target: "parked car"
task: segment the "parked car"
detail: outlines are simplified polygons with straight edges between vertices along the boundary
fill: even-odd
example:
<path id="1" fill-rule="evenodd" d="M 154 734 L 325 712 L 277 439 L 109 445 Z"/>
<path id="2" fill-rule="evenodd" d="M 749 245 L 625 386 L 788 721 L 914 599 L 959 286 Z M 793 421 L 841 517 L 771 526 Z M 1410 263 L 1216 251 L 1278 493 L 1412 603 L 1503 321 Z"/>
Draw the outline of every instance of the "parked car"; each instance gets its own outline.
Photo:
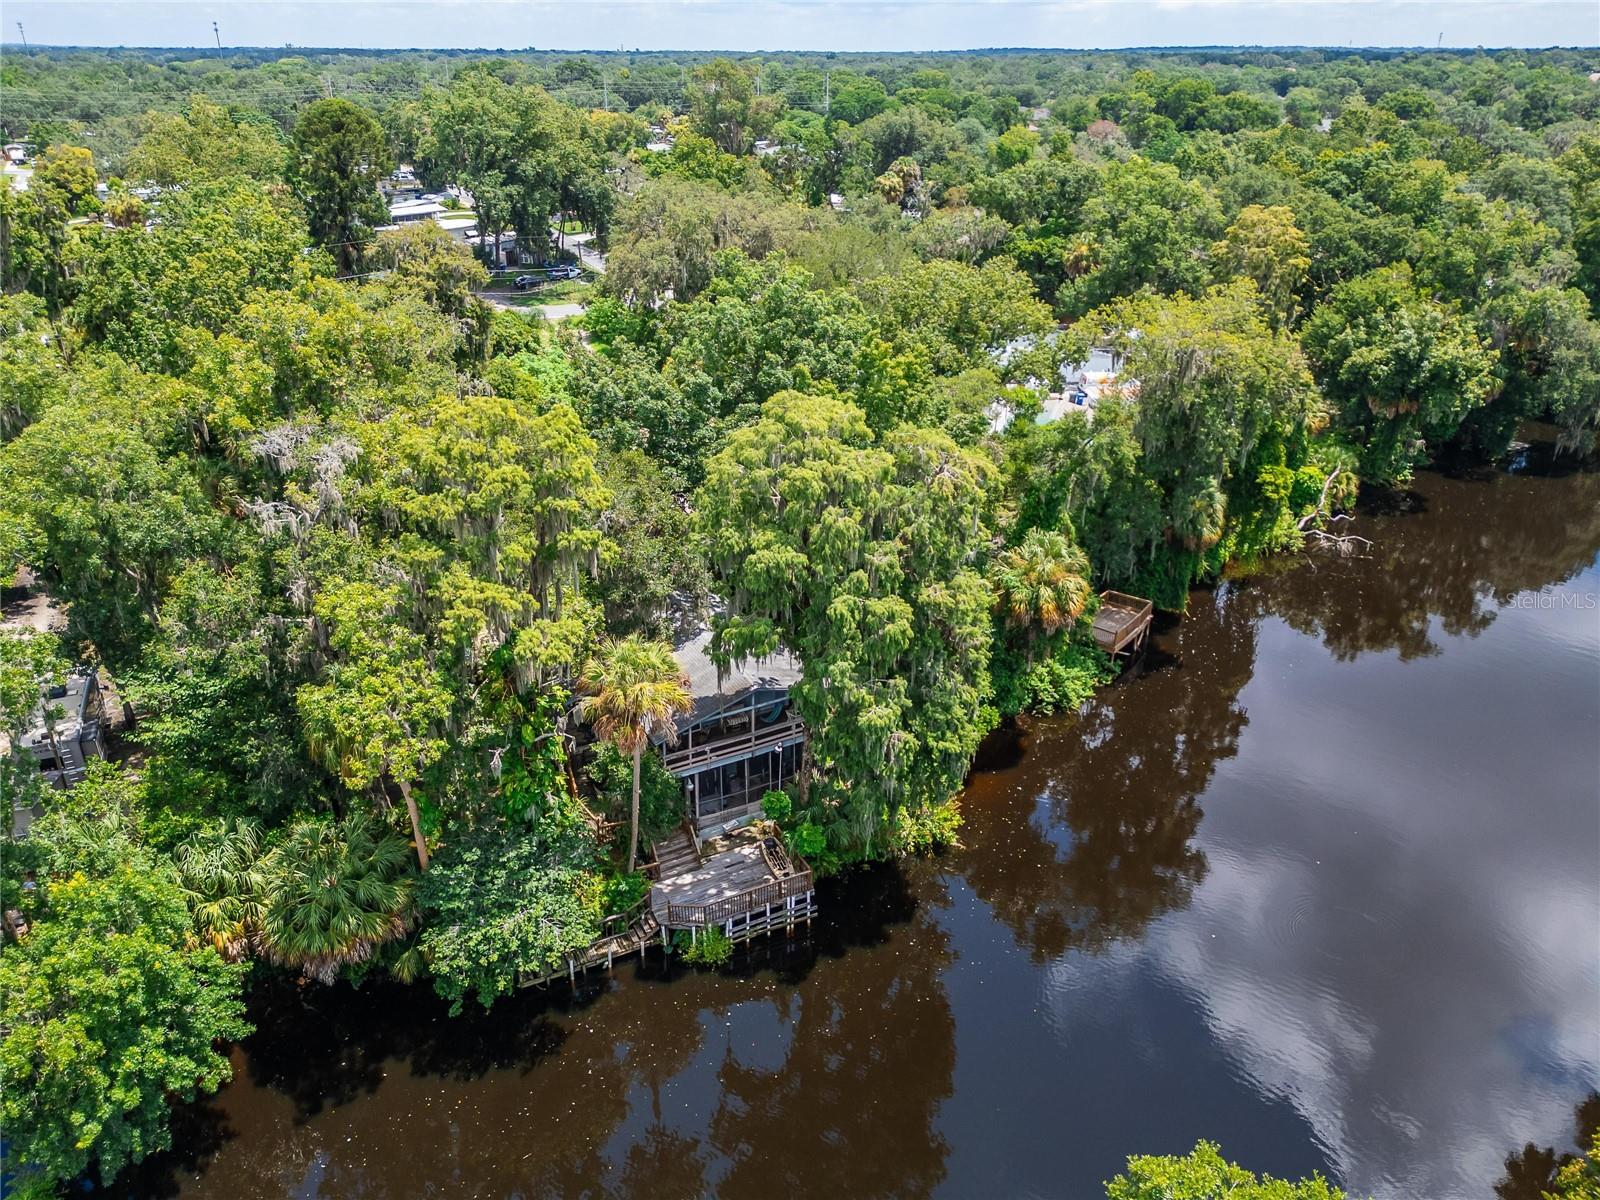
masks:
<path id="1" fill-rule="evenodd" d="M 530 274 L 523 274 L 516 277 L 514 283 L 519 290 L 523 290 L 542 282 L 538 277 Z"/>
<path id="2" fill-rule="evenodd" d="M 578 266 L 570 264 L 554 267 L 550 272 L 551 279 L 570 280 L 579 278 L 583 272 Z"/>

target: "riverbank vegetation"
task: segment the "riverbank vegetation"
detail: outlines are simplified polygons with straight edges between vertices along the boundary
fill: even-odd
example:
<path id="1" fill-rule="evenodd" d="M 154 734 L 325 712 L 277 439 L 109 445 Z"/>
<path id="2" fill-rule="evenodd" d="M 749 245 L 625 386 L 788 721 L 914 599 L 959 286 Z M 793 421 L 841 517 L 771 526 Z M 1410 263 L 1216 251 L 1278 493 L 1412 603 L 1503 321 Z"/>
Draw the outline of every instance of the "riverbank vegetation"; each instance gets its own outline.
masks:
<path id="1" fill-rule="evenodd" d="M 1600 92 L 1581 53 L 1366 55 L 1307 53 L 721 58 L 246 54 L 224 61 L 119 52 L 7 54 L 0 118 L 33 155 L 28 189 L 0 188 L 0 578 L 26 565 L 68 610 L 67 633 L 0 635 L 0 690 L 13 731 L 67 659 L 104 664 L 137 712 L 129 760 L 60 796 L 8 766 L 6 812 L 40 803 L 46 815 L 5 853 L 4 901 L 30 928 L 0 959 L 6 1034 L 6 1131 L 15 1159 L 54 1179 L 116 1169 L 164 1144 L 167 1099 L 215 1087 L 228 1070 L 214 1043 L 243 1033 L 239 993 L 249 972 L 287 971 L 310 986 L 387 972 L 484 1005 L 558 962 L 640 898 L 639 841 L 670 821 L 675 784 L 641 745 L 684 705 L 662 638 L 686 609 L 713 616 L 722 658 L 793 651 L 810 753 L 782 819 L 796 850 L 821 869 L 948 842 L 960 823 L 954 800 L 983 734 L 1019 710 L 1073 708 L 1111 672 L 1087 631 L 1102 586 L 1149 596 L 1170 610 L 1226 566 L 1327 542 L 1359 485 L 1398 486 L 1437 454 L 1501 455 L 1524 418 L 1552 419 L 1568 454 L 1590 454 L 1600 425 Z M 597 232 L 608 262 L 579 332 L 493 309 L 476 295 L 489 277 L 466 244 L 430 226 L 383 231 L 379 181 L 395 162 L 469 194 L 479 227 L 544 247 L 552 219 Z M 1061 402 L 1062 366 L 1114 351 L 1118 367 L 1092 407 Z M 575 762 L 572 711 L 579 699 L 608 748 Z"/>

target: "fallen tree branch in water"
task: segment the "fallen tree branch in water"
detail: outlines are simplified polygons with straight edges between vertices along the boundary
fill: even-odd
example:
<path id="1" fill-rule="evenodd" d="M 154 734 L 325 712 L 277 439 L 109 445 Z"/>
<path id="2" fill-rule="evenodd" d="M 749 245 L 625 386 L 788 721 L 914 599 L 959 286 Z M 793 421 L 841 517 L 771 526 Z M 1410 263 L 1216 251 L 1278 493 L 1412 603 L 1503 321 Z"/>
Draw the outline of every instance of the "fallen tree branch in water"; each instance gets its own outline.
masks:
<path id="1" fill-rule="evenodd" d="M 1342 462 L 1336 464 L 1326 477 L 1320 491 L 1318 502 L 1312 511 L 1298 521 L 1298 527 L 1303 533 L 1323 515 L 1327 502 L 1329 491 L 1334 481 L 1348 469 Z M 1332 519 L 1347 518 L 1343 513 Z"/>
<path id="2" fill-rule="evenodd" d="M 1334 534 L 1324 530 L 1317 529 L 1308 532 L 1307 537 L 1315 540 L 1309 543 L 1314 547 L 1336 553 L 1341 557 L 1348 557 L 1357 553 L 1358 549 L 1370 549 L 1373 544 L 1370 539 L 1355 534 Z"/>

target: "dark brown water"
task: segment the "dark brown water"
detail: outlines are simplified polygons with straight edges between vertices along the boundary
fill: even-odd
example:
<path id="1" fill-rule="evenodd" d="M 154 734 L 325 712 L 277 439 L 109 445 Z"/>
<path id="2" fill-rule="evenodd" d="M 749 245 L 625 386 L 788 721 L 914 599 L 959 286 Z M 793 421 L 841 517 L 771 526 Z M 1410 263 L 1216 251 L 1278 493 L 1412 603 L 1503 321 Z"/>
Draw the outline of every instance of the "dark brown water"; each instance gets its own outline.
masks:
<path id="1" fill-rule="evenodd" d="M 1574 1109 L 1600 1077 L 1600 474 L 1552 473 L 1536 447 L 1513 473 L 1422 477 L 1408 500 L 1359 519 L 1372 557 L 1316 562 L 1195 594 L 1190 615 L 1162 629 L 1144 663 L 1077 718 L 1037 722 L 990 743 L 966 797 L 965 847 L 939 859 L 865 870 L 824 888 L 824 918 L 807 938 L 774 942 L 722 975 L 630 964 L 578 994 L 520 995 L 482 1016 L 452 1020 L 425 994 L 389 987 L 268 991 L 258 1004 L 261 1030 L 234 1054 L 238 1079 L 211 1103 L 184 1110 L 179 1153 L 150 1164 L 124 1191 L 236 1200 L 254 1197 L 1095 1196 L 1129 1153 L 1183 1152 L 1205 1136 L 1255 1168 L 1287 1175 L 1319 1169 L 1361 1194 L 1434 1200 L 1492 1196 L 1507 1157 L 1528 1142 L 1569 1147 Z"/>

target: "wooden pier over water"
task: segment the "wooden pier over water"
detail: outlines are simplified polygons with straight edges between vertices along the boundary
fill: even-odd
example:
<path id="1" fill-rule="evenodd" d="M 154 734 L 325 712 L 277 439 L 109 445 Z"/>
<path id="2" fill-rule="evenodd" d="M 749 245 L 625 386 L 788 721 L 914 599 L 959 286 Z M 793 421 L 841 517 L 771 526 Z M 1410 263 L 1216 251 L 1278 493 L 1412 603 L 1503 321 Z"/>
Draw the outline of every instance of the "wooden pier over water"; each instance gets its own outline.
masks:
<path id="1" fill-rule="evenodd" d="M 788 927 L 815 915 L 814 874 L 803 860 L 791 859 L 774 826 L 764 822 L 702 844 L 685 828 L 670 843 L 656 847 L 658 861 L 675 865 L 675 870 L 667 867 L 650 892 L 650 908 L 663 930 L 687 929 L 693 934 L 717 926 L 733 941 L 773 928 Z M 687 839 L 692 847 L 687 855 L 678 839 Z"/>
<path id="2" fill-rule="evenodd" d="M 1131 654 L 1136 653 L 1143 645 L 1153 621 L 1153 601 L 1115 591 L 1108 590 L 1100 594 L 1100 606 L 1093 621 L 1093 632 L 1097 644 L 1114 658 L 1125 651 Z"/>
<path id="3" fill-rule="evenodd" d="M 647 897 L 628 913 L 608 918 L 608 930 L 583 953 L 571 955 L 556 969 L 520 980 L 523 986 L 546 983 L 564 976 L 575 982 L 577 975 L 602 964 L 608 971 L 616 960 L 642 951 L 658 939 L 666 947 L 674 931 L 685 930 L 694 938 L 709 928 L 717 928 L 733 943 L 778 930 L 790 931 L 817 915 L 813 871 L 803 860 L 789 856 L 774 825 L 765 821 L 702 843 L 687 822 L 666 839 L 653 845 L 655 861 L 645 868 L 655 879 Z"/>

